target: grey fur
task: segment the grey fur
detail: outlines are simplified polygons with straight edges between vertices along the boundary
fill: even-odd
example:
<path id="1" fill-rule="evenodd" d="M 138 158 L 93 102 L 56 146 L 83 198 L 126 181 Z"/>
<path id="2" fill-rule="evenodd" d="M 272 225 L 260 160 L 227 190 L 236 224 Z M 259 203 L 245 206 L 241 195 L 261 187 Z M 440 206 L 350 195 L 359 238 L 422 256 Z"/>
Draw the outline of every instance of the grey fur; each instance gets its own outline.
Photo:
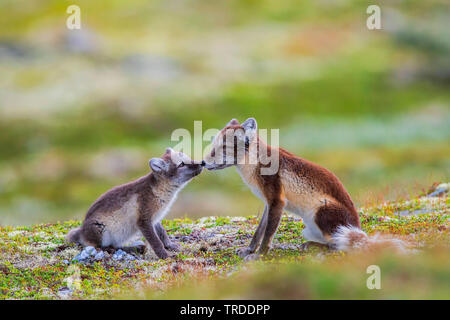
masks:
<path id="1" fill-rule="evenodd" d="M 153 171 L 135 181 L 115 187 L 104 194 L 93 203 L 87 213 L 82 226 L 70 231 L 66 237 L 67 241 L 81 244 L 85 246 L 122 248 L 125 243 L 140 233 L 145 237 L 159 258 L 167 258 L 169 255 L 166 249 L 177 250 L 177 245 L 171 242 L 166 232 L 160 222 L 169 210 L 171 205 L 174 201 L 178 192 L 194 177 L 201 173 L 203 167 L 202 163 L 193 161 L 183 153 L 176 152 L 169 148 L 161 158 L 153 158 L 148 162 Z"/>

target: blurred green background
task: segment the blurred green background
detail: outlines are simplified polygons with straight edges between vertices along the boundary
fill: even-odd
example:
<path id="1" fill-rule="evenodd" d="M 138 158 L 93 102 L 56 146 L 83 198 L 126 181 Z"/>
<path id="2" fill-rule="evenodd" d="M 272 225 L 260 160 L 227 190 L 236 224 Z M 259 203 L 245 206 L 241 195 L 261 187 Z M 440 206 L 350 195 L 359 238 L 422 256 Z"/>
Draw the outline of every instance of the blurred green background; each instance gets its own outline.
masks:
<path id="1" fill-rule="evenodd" d="M 193 130 L 193 120 L 203 120 L 203 128 L 220 128 L 233 117 L 242 121 L 251 115 L 257 119 L 260 128 L 280 128 L 280 145 L 335 172 L 350 192 L 358 206 L 416 194 L 436 181 L 447 181 L 450 173 L 450 14 L 448 1 L 376 1 L 381 8 L 382 30 L 367 30 L 366 25 L 368 1 L 320 0 L 313 1 L 285 0 L 170 1 L 112 0 L 0 0 L 0 225 L 26 225 L 82 218 L 90 204 L 101 194 L 113 186 L 147 174 L 147 159 L 162 154 L 167 146 L 176 145 L 170 139 L 172 131 L 178 128 Z M 262 204 L 248 189 L 231 167 L 219 172 L 204 172 L 181 193 L 169 216 L 249 215 L 262 211 Z M 67 7 L 72 4 L 80 5 L 82 30 L 66 29 Z"/>

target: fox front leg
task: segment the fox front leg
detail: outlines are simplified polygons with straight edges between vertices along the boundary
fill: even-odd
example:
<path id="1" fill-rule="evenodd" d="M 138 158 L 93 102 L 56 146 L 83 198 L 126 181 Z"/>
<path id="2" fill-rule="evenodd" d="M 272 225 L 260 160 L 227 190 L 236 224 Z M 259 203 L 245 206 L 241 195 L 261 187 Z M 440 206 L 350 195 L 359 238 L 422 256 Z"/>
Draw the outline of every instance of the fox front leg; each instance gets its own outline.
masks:
<path id="1" fill-rule="evenodd" d="M 264 208 L 263 214 L 261 218 L 260 222 L 257 228 L 249 246 L 247 248 L 239 250 L 238 255 L 241 257 L 245 257 L 249 255 L 254 253 L 260 244 L 266 228 L 267 222 L 268 211 L 268 207 L 267 204 Z"/>
<path id="2" fill-rule="evenodd" d="M 160 222 L 155 225 L 155 229 L 158 235 L 164 246 L 167 250 L 174 251 L 178 251 L 180 250 L 180 246 L 177 244 L 171 241 L 166 231 Z"/>
<path id="3" fill-rule="evenodd" d="M 265 255 L 269 251 L 272 240 L 280 222 L 282 214 L 285 204 L 284 200 L 280 199 L 276 199 L 278 200 L 273 200 L 269 206 L 268 213 L 266 228 L 265 227 L 264 236 L 261 245 L 258 252 L 259 255 Z"/>
<path id="4" fill-rule="evenodd" d="M 161 259 L 165 259 L 169 257 L 169 255 L 164 246 L 157 233 L 151 221 L 145 220 L 139 220 L 138 223 L 139 228 L 142 233 L 154 251 L 157 256 Z"/>

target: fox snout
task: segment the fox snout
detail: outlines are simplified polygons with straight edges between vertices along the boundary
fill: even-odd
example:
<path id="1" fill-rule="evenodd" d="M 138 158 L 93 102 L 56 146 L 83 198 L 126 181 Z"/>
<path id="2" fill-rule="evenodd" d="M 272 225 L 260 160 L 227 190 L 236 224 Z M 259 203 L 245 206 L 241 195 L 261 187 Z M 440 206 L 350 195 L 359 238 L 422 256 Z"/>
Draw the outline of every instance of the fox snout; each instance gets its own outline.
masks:
<path id="1" fill-rule="evenodd" d="M 226 168 L 232 165 L 228 164 L 222 164 L 210 163 L 206 163 L 206 161 L 204 167 L 209 170 L 218 170 Z"/>
<path id="2" fill-rule="evenodd" d="M 215 160 L 215 154 L 214 149 L 209 156 L 206 157 L 206 161 L 204 160 L 203 159 L 202 164 L 206 169 L 211 170 L 219 170 L 224 168 L 227 166 L 224 164 L 217 164 Z"/>
<path id="3" fill-rule="evenodd" d="M 184 164 L 189 166 L 192 167 L 201 167 L 201 168 L 205 166 L 206 164 L 207 163 L 203 160 L 201 161 L 193 161 L 189 163 L 184 162 Z"/>
<path id="4" fill-rule="evenodd" d="M 202 166 L 200 167 L 205 167 L 206 163 L 203 159 L 202 161 L 191 161 L 193 162 L 189 165 Z"/>
<path id="5" fill-rule="evenodd" d="M 203 161 L 192 161 L 191 163 L 187 164 L 185 164 L 188 168 L 193 174 L 195 176 L 201 173 L 205 165 L 205 161 L 201 160 Z"/>

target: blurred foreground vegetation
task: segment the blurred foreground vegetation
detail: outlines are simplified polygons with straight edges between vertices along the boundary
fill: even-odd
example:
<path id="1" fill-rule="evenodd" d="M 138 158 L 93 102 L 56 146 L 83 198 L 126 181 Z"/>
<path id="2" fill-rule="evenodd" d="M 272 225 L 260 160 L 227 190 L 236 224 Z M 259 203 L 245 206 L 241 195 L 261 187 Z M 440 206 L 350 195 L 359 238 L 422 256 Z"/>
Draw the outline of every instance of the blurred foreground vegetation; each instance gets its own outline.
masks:
<path id="1" fill-rule="evenodd" d="M 256 262 L 244 270 L 229 277 L 220 279 L 190 278 L 193 283 L 188 283 L 185 278 L 182 283 L 163 293 L 149 289 L 145 294 L 137 293 L 128 297 L 144 299 L 208 299 L 357 299 L 448 299 L 450 295 L 449 289 L 450 275 L 448 271 L 450 267 L 450 257 L 448 248 L 436 248 L 413 256 L 400 256 L 387 252 L 381 253 L 359 254 L 348 257 L 337 256 L 325 261 L 321 259 L 304 259 L 300 261 L 293 259 L 284 259 L 268 262 Z M 367 268 L 372 265 L 377 265 L 381 271 L 382 284 L 380 289 L 368 289 L 367 280 L 373 272 L 367 272 Z"/>
<path id="2" fill-rule="evenodd" d="M 391 199 L 408 198 L 436 181 L 448 181 L 450 170 L 450 44 L 449 7 L 447 1 L 380 1 L 383 30 L 369 31 L 366 27 L 368 1 L 299 1 L 295 0 L 233 1 L 77 1 L 82 13 L 82 29 L 71 31 L 65 27 L 66 9 L 72 1 L 2 0 L 0 6 L 0 133 L 0 225 L 28 225 L 82 217 L 90 204 L 108 188 L 146 174 L 148 158 L 161 155 L 167 146 L 176 145 L 169 137 L 177 127 L 192 130 L 194 120 L 203 120 L 203 129 L 220 128 L 233 117 L 243 120 L 253 115 L 261 128 L 280 128 L 280 146 L 331 169 L 339 176 L 359 206 Z M 262 205 L 244 185 L 233 168 L 219 172 L 205 172 L 184 189 L 170 216 L 251 215 L 262 210 Z"/>

